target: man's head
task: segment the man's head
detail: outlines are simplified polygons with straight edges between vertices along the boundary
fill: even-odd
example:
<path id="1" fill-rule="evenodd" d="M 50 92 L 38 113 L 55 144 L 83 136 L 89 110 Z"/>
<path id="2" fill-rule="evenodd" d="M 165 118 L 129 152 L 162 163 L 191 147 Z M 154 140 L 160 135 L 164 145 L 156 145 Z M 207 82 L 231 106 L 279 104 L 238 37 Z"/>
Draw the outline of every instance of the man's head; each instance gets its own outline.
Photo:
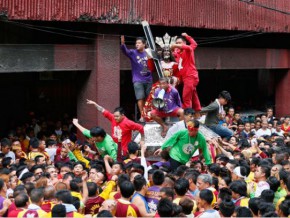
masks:
<path id="1" fill-rule="evenodd" d="M 136 39 L 135 46 L 137 50 L 141 52 L 144 51 L 146 45 L 146 41 L 143 37 L 139 37 L 137 38 Z"/>
<path id="2" fill-rule="evenodd" d="M 133 141 L 132 141 L 128 143 L 128 152 L 129 154 L 133 154 L 137 155 L 139 147 L 137 143 Z"/>
<path id="3" fill-rule="evenodd" d="M 49 166 L 46 168 L 46 172 L 49 173 L 49 174 L 52 179 L 57 178 L 57 172 L 55 167 L 53 166 Z"/>
<path id="4" fill-rule="evenodd" d="M 30 172 L 25 172 L 27 173 L 24 173 L 20 180 L 21 180 L 23 184 L 30 183 L 35 183 L 35 178 L 34 174 Z"/>
<path id="5" fill-rule="evenodd" d="M 234 108 L 232 107 L 230 107 L 228 111 L 228 114 L 233 117 L 235 112 Z"/>
<path id="6" fill-rule="evenodd" d="M 191 170 L 193 171 L 186 172 L 184 176 L 184 178 L 188 180 L 189 184 L 189 189 L 192 191 L 196 190 L 197 177 L 199 176 L 199 172 L 195 170 Z"/>
<path id="7" fill-rule="evenodd" d="M 70 191 L 68 190 L 60 190 L 56 192 L 55 196 L 58 202 L 58 204 L 63 204 L 63 203 L 67 204 L 71 204 L 73 203 L 73 199 Z"/>
<path id="8" fill-rule="evenodd" d="M 187 121 L 187 125 L 188 133 L 190 137 L 194 137 L 198 134 L 199 126 L 199 122 L 196 120 L 192 120 L 188 122 Z"/>
<path id="9" fill-rule="evenodd" d="M 199 208 L 203 208 L 207 207 L 212 204 L 213 198 L 214 200 L 213 192 L 207 189 L 204 189 L 199 192 L 199 196 L 197 202 Z"/>
<path id="10" fill-rule="evenodd" d="M 174 187 L 175 193 L 179 196 L 184 196 L 187 192 L 189 188 L 189 183 L 187 179 L 183 178 L 178 178 L 180 179 L 176 180 Z"/>
<path id="11" fill-rule="evenodd" d="M 160 200 L 157 206 L 158 215 L 161 217 L 171 217 L 173 213 L 173 204 L 171 200 L 165 198 Z"/>
<path id="12" fill-rule="evenodd" d="M 8 154 L 11 149 L 11 142 L 8 138 L 4 138 L 0 141 L 1 145 L 1 150 L 4 155 Z"/>
<path id="13" fill-rule="evenodd" d="M 125 112 L 123 108 L 121 107 L 117 107 L 116 109 L 115 107 L 114 114 L 114 118 L 117 123 L 119 123 L 123 120 L 125 116 Z"/>
<path id="14" fill-rule="evenodd" d="M 72 165 L 68 163 L 69 164 L 63 164 L 60 168 L 60 173 L 63 177 L 66 173 L 72 172 L 73 168 L 73 166 Z"/>
<path id="15" fill-rule="evenodd" d="M 38 149 L 39 147 L 39 140 L 36 138 L 34 137 L 30 139 L 29 144 L 32 148 L 33 149 Z"/>
<path id="16" fill-rule="evenodd" d="M 43 167 L 42 165 L 36 165 L 31 168 L 31 172 L 33 172 L 33 173 L 36 178 L 40 178 L 40 176 L 42 176 L 44 172 Z"/>
<path id="17" fill-rule="evenodd" d="M 112 174 L 114 175 L 118 175 L 124 172 L 124 166 L 122 162 L 114 162 L 112 166 Z"/>
<path id="18" fill-rule="evenodd" d="M 63 179 L 62 182 L 66 184 L 67 188 L 71 187 L 70 186 L 70 180 L 71 182 L 74 178 L 75 177 L 73 173 L 72 172 L 68 172 L 70 173 L 67 173 L 63 175 Z"/>
<path id="19" fill-rule="evenodd" d="M 238 198 L 243 196 L 247 196 L 247 185 L 244 181 L 238 180 L 234 181 L 230 184 L 230 187 L 229 187 L 232 192 L 232 195 L 233 199 L 238 199 Z"/>
<path id="20" fill-rule="evenodd" d="M 29 204 L 29 196 L 25 193 L 21 193 L 19 194 L 14 198 L 15 206 L 18 208 L 27 208 Z"/>
<path id="21" fill-rule="evenodd" d="M 226 199 L 222 201 L 219 205 L 219 212 L 222 218 L 223 217 L 231 217 L 235 210 L 235 206 L 233 202 L 232 203 L 231 199 Z"/>
<path id="22" fill-rule="evenodd" d="M 186 41 L 185 37 L 181 36 L 179 36 L 176 38 L 176 42 L 175 43 L 179 45 L 186 45 Z"/>
<path id="23" fill-rule="evenodd" d="M 219 95 L 218 97 L 219 101 L 219 102 L 221 105 L 225 105 L 229 102 L 231 101 L 231 96 L 229 92 L 227 91 L 222 91 Z"/>
<path id="24" fill-rule="evenodd" d="M 102 142 L 104 139 L 106 135 L 106 134 L 105 130 L 100 127 L 94 127 L 91 129 L 90 130 L 91 137 L 94 142 Z"/>
<path id="25" fill-rule="evenodd" d="M 273 115 L 273 108 L 267 108 L 267 117 L 272 117 Z"/>
<path id="26" fill-rule="evenodd" d="M 98 187 L 96 183 L 92 182 L 88 182 L 87 185 L 88 189 L 88 193 L 89 197 L 95 197 L 98 193 Z"/>
<path id="27" fill-rule="evenodd" d="M 93 167 L 93 168 L 90 169 L 89 174 L 89 178 L 98 185 L 102 185 L 106 179 L 106 177 L 104 173 L 100 171 Z"/>
<path id="28" fill-rule="evenodd" d="M 66 148 L 62 147 L 61 150 L 60 155 L 62 159 L 63 157 L 63 159 L 67 157 L 68 157 L 68 150 Z"/>
<path id="29" fill-rule="evenodd" d="M 159 79 L 160 87 L 162 89 L 167 90 L 169 87 L 169 80 L 165 77 Z"/>
<path id="30" fill-rule="evenodd" d="M 256 170 L 254 174 L 254 178 L 258 181 L 266 181 L 266 180 L 270 175 L 270 167 L 264 165 L 260 165 L 262 166 L 259 166 Z"/>
<path id="31" fill-rule="evenodd" d="M 264 121 L 262 121 L 261 125 L 262 129 L 266 130 L 268 127 L 268 123 L 265 119 Z"/>
<path id="32" fill-rule="evenodd" d="M 202 174 L 198 176 L 197 181 L 197 186 L 199 190 L 203 190 L 209 188 L 212 184 L 212 176 L 208 174 Z"/>
<path id="33" fill-rule="evenodd" d="M 191 108 L 185 108 L 184 111 L 184 120 L 186 123 L 194 119 L 194 115 L 195 113 L 193 109 Z"/>
<path id="34" fill-rule="evenodd" d="M 173 201 L 175 193 L 174 192 L 173 188 L 168 187 L 165 187 L 161 188 L 159 193 L 159 197 L 162 199 L 166 198 L 172 201 Z"/>
<path id="35" fill-rule="evenodd" d="M 59 205 L 56 205 L 52 208 L 51 213 L 52 217 L 66 217 L 66 209 L 64 205 L 60 204 L 57 204 Z"/>
<path id="36" fill-rule="evenodd" d="M 42 165 L 46 164 L 45 159 L 45 157 L 41 155 L 37 155 L 39 156 L 36 156 L 34 160 L 35 160 L 35 164 L 38 165 Z"/>
<path id="37" fill-rule="evenodd" d="M 43 191 L 44 190 L 40 188 L 36 188 L 32 190 L 30 194 L 30 199 L 32 203 L 37 205 L 41 206 L 44 199 Z"/>
<path id="38" fill-rule="evenodd" d="M 165 177 L 164 173 L 162 173 L 164 172 L 160 170 L 156 170 L 153 174 L 152 176 L 153 182 L 154 185 L 158 185 L 159 186 L 163 184 Z"/>
<path id="39" fill-rule="evenodd" d="M 134 191 L 135 191 L 134 186 L 130 181 L 126 181 L 122 182 L 120 185 L 119 183 L 120 193 L 121 191 L 121 196 L 125 198 L 129 198 L 133 195 Z"/>
<path id="40" fill-rule="evenodd" d="M 135 177 L 133 182 L 135 190 L 140 192 L 141 191 L 145 192 L 145 194 L 148 188 L 146 180 L 143 176 L 139 175 L 135 176 Z"/>
<path id="41" fill-rule="evenodd" d="M 180 200 L 179 204 L 182 208 L 183 212 L 187 215 L 190 215 L 192 212 L 194 205 L 194 201 L 192 200 L 188 197 L 184 197 Z"/>

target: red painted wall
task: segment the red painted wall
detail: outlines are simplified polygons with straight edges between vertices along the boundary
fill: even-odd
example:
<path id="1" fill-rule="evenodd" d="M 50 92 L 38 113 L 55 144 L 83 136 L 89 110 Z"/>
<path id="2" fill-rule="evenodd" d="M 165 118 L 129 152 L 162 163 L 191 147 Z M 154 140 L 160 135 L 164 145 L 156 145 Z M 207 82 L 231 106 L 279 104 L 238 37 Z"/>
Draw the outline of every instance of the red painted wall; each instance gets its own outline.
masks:
<path id="1" fill-rule="evenodd" d="M 287 71 L 287 72 L 279 74 L 276 74 L 277 81 L 276 86 L 276 106 L 275 104 L 276 112 L 276 116 L 280 117 L 281 116 L 289 115 L 290 116 L 290 75 L 290 70 Z"/>
<path id="2" fill-rule="evenodd" d="M 86 14 L 91 18 L 95 18 L 96 22 L 111 23 L 137 24 L 142 20 L 147 20 L 151 25 L 156 25 L 213 29 L 240 30 L 274 32 L 285 32 L 290 33 L 290 16 L 282 13 L 248 4 L 237 0 L 157 0 L 63 0 L 0 0 L 0 11 L 7 10 L 9 19 L 14 20 L 32 20 L 55 21 L 76 21 L 81 15 Z M 270 0 L 256 0 L 253 2 L 287 12 L 290 12 L 290 5 L 289 0 L 280 0 L 276 1 Z"/>

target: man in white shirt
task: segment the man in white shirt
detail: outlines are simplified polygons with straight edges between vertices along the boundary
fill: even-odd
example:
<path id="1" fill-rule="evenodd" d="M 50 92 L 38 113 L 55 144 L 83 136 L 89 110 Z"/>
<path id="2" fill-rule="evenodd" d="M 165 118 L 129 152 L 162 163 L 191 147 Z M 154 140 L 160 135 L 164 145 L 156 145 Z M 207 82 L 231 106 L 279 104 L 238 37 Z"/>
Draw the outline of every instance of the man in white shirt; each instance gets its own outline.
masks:
<path id="1" fill-rule="evenodd" d="M 182 120 L 176 123 L 171 127 L 170 127 L 168 131 L 167 130 L 166 139 L 168 139 L 169 138 L 177 132 L 181 130 L 187 129 L 186 123 L 191 120 L 193 120 L 194 116 L 194 112 L 195 113 L 193 109 L 191 108 L 187 108 L 185 109 L 184 110 L 184 120 Z"/>
<path id="2" fill-rule="evenodd" d="M 282 124 L 279 120 L 276 125 L 276 128 L 272 130 L 274 131 L 271 133 L 275 133 L 279 136 L 284 136 L 284 131 L 281 129 L 282 125 Z"/>
<path id="3" fill-rule="evenodd" d="M 271 169 L 270 168 L 270 167 L 264 165 L 260 165 L 256 170 L 254 174 L 254 177 L 257 182 L 257 187 L 255 193 L 255 197 L 260 197 L 261 194 L 263 190 L 271 189 L 268 183 L 266 182 L 268 177 L 270 176 Z"/>
<path id="4" fill-rule="evenodd" d="M 268 129 L 268 122 L 266 121 L 262 121 L 261 126 L 263 127 L 259 129 L 256 133 L 256 135 L 258 138 L 266 135 L 268 136 L 272 136 L 270 135 L 272 134 L 270 129 Z"/>
<path id="5" fill-rule="evenodd" d="M 11 151 L 11 141 L 7 138 L 3 138 L 0 143 L 1 143 L 1 151 L 0 153 L 2 153 L 6 156 L 3 157 L 11 157 L 14 162 L 15 160 L 15 156 L 14 152 Z"/>

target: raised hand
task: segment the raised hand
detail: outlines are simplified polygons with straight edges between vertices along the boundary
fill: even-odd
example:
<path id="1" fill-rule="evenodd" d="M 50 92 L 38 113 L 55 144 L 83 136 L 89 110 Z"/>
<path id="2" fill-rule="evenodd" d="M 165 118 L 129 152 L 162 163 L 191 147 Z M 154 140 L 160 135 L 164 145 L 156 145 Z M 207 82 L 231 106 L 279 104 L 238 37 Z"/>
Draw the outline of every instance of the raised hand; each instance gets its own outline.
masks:
<path id="1" fill-rule="evenodd" d="M 160 154 L 162 151 L 162 149 L 161 148 L 157 149 L 154 153 L 155 156 L 161 155 Z"/>
<path id="2" fill-rule="evenodd" d="M 87 99 L 87 104 L 96 105 L 97 105 L 97 103 L 91 100 Z"/>
<path id="3" fill-rule="evenodd" d="M 122 45 L 125 44 L 125 39 L 124 35 L 121 35 L 121 43 Z"/>

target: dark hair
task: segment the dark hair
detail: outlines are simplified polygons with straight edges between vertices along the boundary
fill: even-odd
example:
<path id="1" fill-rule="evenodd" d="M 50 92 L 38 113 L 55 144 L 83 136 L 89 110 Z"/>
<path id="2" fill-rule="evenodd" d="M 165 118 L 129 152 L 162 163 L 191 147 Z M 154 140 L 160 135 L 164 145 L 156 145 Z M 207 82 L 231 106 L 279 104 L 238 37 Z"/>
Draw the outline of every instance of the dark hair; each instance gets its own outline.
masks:
<path id="1" fill-rule="evenodd" d="M 221 179 L 225 181 L 226 185 L 229 186 L 231 182 L 232 182 L 231 177 L 226 176 L 221 178 Z"/>
<path id="2" fill-rule="evenodd" d="M 191 170 L 191 169 L 187 171 L 186 172 L 184 176 L 184 178 L 188 180 L 191 179 L 195 185 L 197 181 L 197 177 L 201 174 L 196 170 Z"/>
<path id="3" fill-rule="evenodd" d="M 267 190 L 263 190 L 260 197 L 262 197 L 260 198 L 266 202 L 271 203 L 273 203 L 274 199 L 275 192 L 274 191 L 270 189 L 265 189 Z"/>
<path id="4" fill-rule="evenodd" d="M 128 143 L 128 153 L 130 154 L 134 154 L 138 151 L 139 147 L 137 143 L 133 141 L 132 141 Z"/>
<path id="5" fill-rule="evenodd" d="M 106 210 L 104 210 L 100 211 L 97 215 L 97 217 L 113 217 L 113 216 L 110 211 Z"/>
<path id="6" fill-rule="evenodd" d="M 66 210 L 65 206 L 61 204 L 58 204 L 56 205 L 52 208 L 51 213 L 52 218 L 62 217 L 66 217 Z"/>
<path id="7" fill-rule="evenodd" d="M 60 190 L 56 192 L 55 196 L 57 200 L 62 201 L 62 203 L 68 204 L 72 204 L 73 203 L 73 199 L 70 191 L 68 190 Z"/>
<path id="8" fill-rule="evenodd" d="M 89 197 L 93 197 L 96 196 L 98 189 L 98 187 L 96 183 L 92 182 L 88 182 L 87 184 L 88 192 Z"/>
<path id="9" fill-rule="evenodd" d="M 154 186 L 155 185 L 162 185 L 162 184 L 164 181 L 165 177 L 164 173 L 160 170 L 156 170 L 153 174 L 152 177 Z"/>
<path id="10" fill-rule="evenodd" d="M 43 189 L 41 188 L 36 188 L 32 190 L 30 194 L 30 199 L 32 203 L 40 203 L 41 199 L 44 198 L 43 191 Z"/>
<path id="11" fill-rule="evenodd" d="M 207 189 L 203 189 L 205 190 L 201 190 L 199 194 L 200 199 L 204 200 L 210 205 L 212 202 L 214 198 L 213 193 L 213 192 Z"/>
<path id="12" fill-rule="evenodd" d="M 288 216 L 290 213 L 289 209 L 290 207 L 290 201 L 288 200 L 284 200 L 284 202 L 283 200 L 279 206 L 279 208 L 282 212 L 284 216 L 284 217 L 288 217 Z"/>
<path id="13" fill-rule="evenodd" d="M 243 181 L 239 180 L 235 180 L 237 181 L 234 181 L 231 183 L 229 188 L 234 192 L 240 195 L 241 196 L 247 196 L 247 184 Z"/>
<path id="14" fill-rule="evenodd" d="M 39 140 L 35 137 L 31 138 L 30 137 L 29 145 L 34 149 L 38 148 L 39 146 Z"/>
<path id="15" fill-rule="evenodd" d="M 70 177 L 72 177 L 73 180 L 75 177 L 74 173 L 70 172 L 67 173 L 63 175 L 63 180 L 66 180 Z"/>
<path id="16" fill-rule="evenodd" d="M 176 41 L 179 39 L 180 39 L 184 42 L 186 42 L 186 38 L 183 36 L 177 36 Z"/>
<path id="17" fill-rule="evenodd" d="M 254 197 L 255 198 L 250 198 L 249 203 L 248 201 L 248 205 L 254 215 L 257 216 L 259 211 L 259 207 L 258 207 L 261 200 L 260 198 Z"/>
<path id="18" fill-rule="evenodd" d="M 96 126 L 98 127 L 94 127 L 90 129 L 90 135 L 93 137 L 100 137 L 105 138 L 106 134 L 105 130 L 103 128 Z"/>
<path id="19" fill-rule="evenodd" d="M 254 157 L 253 157 L 250 163 L 251 164 L 255 164 L 257 167 L 260 163 L 260 158 Z"/>
<path id="20" fill-rule="evenodd" d="M 191 108 L 185 108 L 184 111 L 184 115 L 194 115 L 195 113 L 195 111 Z"/>
<path id="21" fill-rule="evenodd" d="M 172 201 L 169 201 L 171 200 L 164 198 L 166 199 L 161 199 L 158 204 L 157 206 L 157 210 L 160 217 L 171 217 L 173 214 L 173 205 Z"/>
<path id="22" fill-rule="evenodd" d="M 176 180 L 174 187 L 174 189 L 177 195 L 182 196 L 184 196 L 188 190 L 189 188 L 189 183 L 187 179 L 183 178 L 178 178 L 180 179 Z"/>
<path id="23" fill-rule="evenodd" d="M 16 196 L 20 194 L 27 193 L 24 185 L 19 185 L 17 186 L 16 186 L 13 193 L 13 197 L 16 198 Z"/>
<path id="24" fill-rule="evenodd" d="M 267 179 L 267 183 L 270 185 L 270 189 L 274 191 L 275 192 L 277 191 L 280 186 L 280 182 L 275 176 L 271 176 Z"/>
<path id="25" fill-rule="evenodd" d="M 249 208 L 245 207 L 238 207 L 235 209 L 236 215 L 236 217 L 253 217 L 253 216 Z"/>
<path id="26" fill-rule="evenodd" d="M 275 211 L 275 207 L 274 207 L 273 203 L 267 203 L 262 201 L 262 202 L 259 203 L 261 204 L 258 204 L 260 215 L 262 216 L 266 213 L 273 211 L 273 212 Z"/>
<path id="27" fill-rule="evenodd" d="M 130 181 L 130 178 L 128 174 L 120 174 L 118 177 L 117 183 L 119 187 L 120 185 L 121 184 L 126 181 Z"/>
<path id="28" fill-rule="evenodd" d="M 8 138 L 3 138 L 0 142 L 1 144 L 1 148 L 8 147 L 8 146 L 11 147 L 11 142 Z"/>
<path id="29" fill-rule="evenodd" d="M 70 163 L 65 163 L 61 165 L 60 169 L 64 167 L 66 167 L 70 169 L 71 170 L 73 170 L 73 165 Z"/>
<path id="30" fill-rule="evenodd" d="M 210 164 L 208 170 L 209 172 L 214 174 L 218 177 L 220 173 L 220 166 L 218 164 L 214 163 L 212 164 Z"/>
<path id="31" fill-rule="evenodd" d="M 233 202 L 232 203 L 231 199 L 224 199 L 219 205 L 219 209 L 221 214 L 225 217 L 231 217 L 235 210 L 235 206 Z"/>
<path id="32" fill-rule="evenodd" d="M 212 185 L 214 185 L 214 188 L 218 191 L 219 190 L 219 186 L 218 185 L 219 181 L 217 177 L 212 177 Z"/>
<path id="33" fill-rule="evenodd" d="M 125 168 L 123 162 L 119 162 L 117 161 L 113 163 L 112 166 L 117 165 L 119 165 L 122 171 L 125 171 Z"/>
<path id="34" fill-rule="evenodd" d="M 173 212 L 172 217 L 176 217 L 180 214 L 182 213 L 182 207 L 181 206 L 174 203 L 173 204 Z"/>
<path id="35" fill-rule="evenodd" d="M 26 203 L 29 202 L 29 196 L 25 193 L 21 193 L 17 195 L 14 200 L 16 207 L 24 207 L 28 204 Z"/>
<path id="36" fill-rule="evenodd" d="M 24 183 L 26 183 L 26 180 L 34 176 L 34 174 L 30 172 L 25 172 L 27 173 L 24 173 L 20 180 Z"/>
<path id="37" fill-rule="evenodd" d="M 168 78 L 166 77 L 161 77 L 160 79 L 159 77 L 159 82 L 164 82 L 169 83 L 170 82 Z"/>
<path id="38" fill-rule="evenodd" d="M 173 201 L 174 197 L 174 190 L 172 188 L 168 187 L 164 187 L 162 188 L 161 188 L 159 192 L 164 192 L 166 196 L 171 198 Z"/>
<path id="39" fill-rule="evenodd" d="M 230 100 L 231 102 L 231 96 L 229 92 L 227 91 L 222 91 L 222 93 L 221 91 L 218 97 L 218 98 L 222 98 L 229 102 Z"/>
<path id="40" fill-rule="evenodd" d="M 161 158 L 167 161 L 170 159 L 169 152 L 169 151 L 165 149 L 166 150 L 162 150 L 160 154 Z"/>
<path id="41" fill-rule="evenodd" d="M 24 185 L 27 193 L 30 197 L 31 193 L 31 192 L 34 188 L 35 190 L 35 185 L 33 183 L 29 182 Z"/>
<path id="42" fill-rule="evenodd" d="M 147 183 L 145 178 L 143 176 L 139 175 L 138 175 L 134 177 L 134 182 L 133 180 L 134 187 L 136 191 L 140 191 Z"/>
<path id="43" fill-rule="evenodd" d="M 118 107 L 114 109 L 114 112 L 118 112 L 122 115 L 126 114 L 125 113 L 125 112 L 124 108 L 120 107 Z"/>
<path id="44" fill-rule="evenodd" d="M 184 197 L 180 200 L 179 204 L 182 208 L 182 211 L 187 215 L 191 214 L 194 206 L 194 201 L 192 200 L 188 197 Z"/>
<path id="45" fill-rule="evenodd" d="M 183 177 L 183 176 L 186 171 L 186 170 L 190 169 L 185 165 L 180 165 L 180 167 L 179 165 L 175 171 L 175 175 L 179 177 Z"/>
<path id="46" fill-rule="evenodd" d="M 36 171 L 34 170 L 41 169 L 44 171 L 43 166 L 41 165 L 34 165 L 31 169 L 30 171 L 34 173 Z M 42 156 L 36 156 L 39 157 L 44 157 Z"/>
<path id="47" fill-rule="evenodd" d="M 120 184 L 119 185 L 120 190 L 122 197 L 126 198 L 130 198 L 133 194 L 135 190 L 134 187 L 134 185 L 129 181 L 125 181 Z"/>
<path id="48" fill-rule="evenodd" d="M 38 162 L 40 158 L 44 158 L 44 156 L 42 155 L 37 155 L 34 160 L 37 165 L 37 161 Z"/>
<path id="49" fill-rule="evenodd" d="M 221 188 L 219 191 L 218 198 L 223 199 L 221 200 L 230 199 L 232 198 L 232 191 L 228 188 Z"/>
<path id="50" fill-rule="evenodd" d="M 73 178 L 70 182 L 70 187 L 71 191 L 80 192 L 81 190 L 80 186 L 77 184 L 81 184 L 82 182 L 81 178 L 80 177 L 77 177 Z"/>
<path id="51" fill-rule="evenodd" d="M 262 172 L 265 173 L 265 178 L 268 178 L 270 175 L 271 170 L 269 166 L 263 165 L 260 166 Z"/>
<path id="52" fill-rule="evenodd" d="M 4 157 L 2 160 L 2 167 L 5 168 L 6 168 L 11 165 L 12 158 L 10 157 Z"/>
<path id="53" fill-rule="evenodd" d="M 143 44 L 146 44 L 146 39 L 143 37 L 138 37 L 137 36 L 136 41 L 140 40 Z"/>

